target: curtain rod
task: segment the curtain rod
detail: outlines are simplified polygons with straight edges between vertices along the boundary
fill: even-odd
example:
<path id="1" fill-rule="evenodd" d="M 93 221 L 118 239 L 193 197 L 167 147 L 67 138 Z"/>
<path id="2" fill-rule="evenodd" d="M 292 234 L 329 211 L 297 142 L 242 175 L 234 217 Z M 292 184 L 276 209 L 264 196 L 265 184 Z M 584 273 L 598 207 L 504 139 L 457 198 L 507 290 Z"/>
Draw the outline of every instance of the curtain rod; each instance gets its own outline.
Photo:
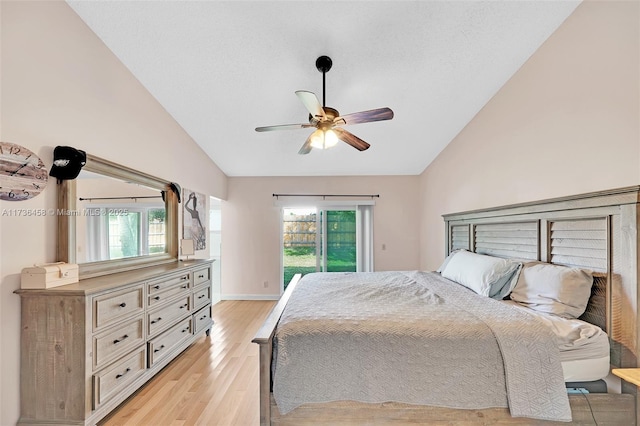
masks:
<path id="1" fill-rule="evenodd" d="M 82 201 L 104 200 L 111 200 L 130 199 L 134 199 L 132 200 L 141 199 L 158 198 L 162 198 L 162 196 L 137 196 L 139 197 L 131 196 L 128 196 L 124 197 L 104 197 L 84 198 L 80 197 L 79 200 Z"/>
<path id="2" fill-rule="evenodd" d="M 277 198 L 282 197 L 321 197 L 324 199 L 327 197 L 352 197 L 350 198 L 359 197 L 378 198 L 381 196 L 378 194 L 278 194 L 274 193 L 273 196 Z"/>

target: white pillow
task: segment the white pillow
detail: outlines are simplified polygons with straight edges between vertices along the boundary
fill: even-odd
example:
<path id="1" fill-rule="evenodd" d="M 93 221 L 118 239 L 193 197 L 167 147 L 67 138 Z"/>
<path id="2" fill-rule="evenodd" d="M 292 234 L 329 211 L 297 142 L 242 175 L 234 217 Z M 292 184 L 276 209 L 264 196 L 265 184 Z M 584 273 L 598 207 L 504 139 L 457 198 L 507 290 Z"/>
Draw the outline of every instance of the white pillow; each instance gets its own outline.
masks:
<path id="1" fill-rule="evenodd" d="M 501 299 L 510 291 L 515 281 L 513 278 L 515 273 L 520 269 L 521 263 L 510 260 L 464 251 L 459 251 L 449 258 L 447 263 L 443 265 L 442 276 L 458 283 L 468 288 L 481 295 Z"/>
<path id="2" fill-rule="evenodd" d="M 459 249 L 452 251 L 444 260 L 440 267 L 435 271 L 441 274 L 442 272 L 450 260 L 455 254 L 461 251 L 467 251 L 464 249 Z"/>
<path id="3" fill-rule="evenodd" d="M 567 318 L 577 318 L 584 313 L 590 296 L 593 279 L 591 271 L 570 267 L 545 263 L 526 263 L 523 268 L 516 285 L 510 295 L 511 299 L 537 311 L 555 314 Z"/>

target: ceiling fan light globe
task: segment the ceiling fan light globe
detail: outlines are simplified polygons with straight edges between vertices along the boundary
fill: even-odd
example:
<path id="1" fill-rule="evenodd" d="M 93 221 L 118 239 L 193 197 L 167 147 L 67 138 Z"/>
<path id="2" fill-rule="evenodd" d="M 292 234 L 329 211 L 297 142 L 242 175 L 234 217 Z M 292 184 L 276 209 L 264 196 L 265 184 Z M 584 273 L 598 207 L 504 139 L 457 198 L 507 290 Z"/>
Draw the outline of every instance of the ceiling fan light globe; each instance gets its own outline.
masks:
<path id="1" fill-rule="evenodd" d="M 329 129 L 324 132 L 324 145 L 325 149 L 330 148 L 336 145 L 339 141 L 338 137 L 334 131 Z"/>
<path id="2" fill-rule="evenodd" d="M 310 143 L 313 148 L 320 149 L 324 149 L 324 134 L 322 130 L 318 129 L 312 133 L 310 137 Z"/>
<path id="3" fill-rule="evenodd" d="M 334 131 L 329 129 L 325 130 L 319 129 L 314 131 L 310 137 L 311 142 L 310 143 L 313 148 L 320 149 L 327 149 L 332 147 L 336 145 L 339 141 L 338 137 Z"/>

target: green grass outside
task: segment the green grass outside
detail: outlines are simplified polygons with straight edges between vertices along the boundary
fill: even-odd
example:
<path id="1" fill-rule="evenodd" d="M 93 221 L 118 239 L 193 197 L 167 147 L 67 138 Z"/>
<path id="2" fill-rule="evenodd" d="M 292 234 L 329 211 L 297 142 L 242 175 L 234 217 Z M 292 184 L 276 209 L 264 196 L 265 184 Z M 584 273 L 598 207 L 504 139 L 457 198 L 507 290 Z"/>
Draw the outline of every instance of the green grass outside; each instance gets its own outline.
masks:
<path id="1" fill-rule="evenodd" d="M 285 248 L 283 261 L 284 267 L 284 287 L 286 287 L 294 275 L 298 273 L 304 275 L 309 273 L 316 272 L 316 262 L 315 249 L 312 247 L 299 247 L 295 248 Z M 329 257 L 327 270 L 333 272 L 352 272 L 356 270 L 356 266 L 355 261 L 350 260 L 354 257 L 352 251 L 346 250 L 347 251 L 337 252 L 335 256 Z"/>

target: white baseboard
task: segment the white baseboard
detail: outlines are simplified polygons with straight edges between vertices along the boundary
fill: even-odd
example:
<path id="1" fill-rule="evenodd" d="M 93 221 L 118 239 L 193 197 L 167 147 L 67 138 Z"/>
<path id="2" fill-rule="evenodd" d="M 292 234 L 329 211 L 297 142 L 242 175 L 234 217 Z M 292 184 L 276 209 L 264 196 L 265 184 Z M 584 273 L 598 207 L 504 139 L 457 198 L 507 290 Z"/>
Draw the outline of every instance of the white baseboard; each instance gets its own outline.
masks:
<path id="1" fill-rule="evenodd" d="M 276 295 L 254 294 L 223 294 L 221 298 L 224 300 L 279 300 L 281 295 Z"/>

